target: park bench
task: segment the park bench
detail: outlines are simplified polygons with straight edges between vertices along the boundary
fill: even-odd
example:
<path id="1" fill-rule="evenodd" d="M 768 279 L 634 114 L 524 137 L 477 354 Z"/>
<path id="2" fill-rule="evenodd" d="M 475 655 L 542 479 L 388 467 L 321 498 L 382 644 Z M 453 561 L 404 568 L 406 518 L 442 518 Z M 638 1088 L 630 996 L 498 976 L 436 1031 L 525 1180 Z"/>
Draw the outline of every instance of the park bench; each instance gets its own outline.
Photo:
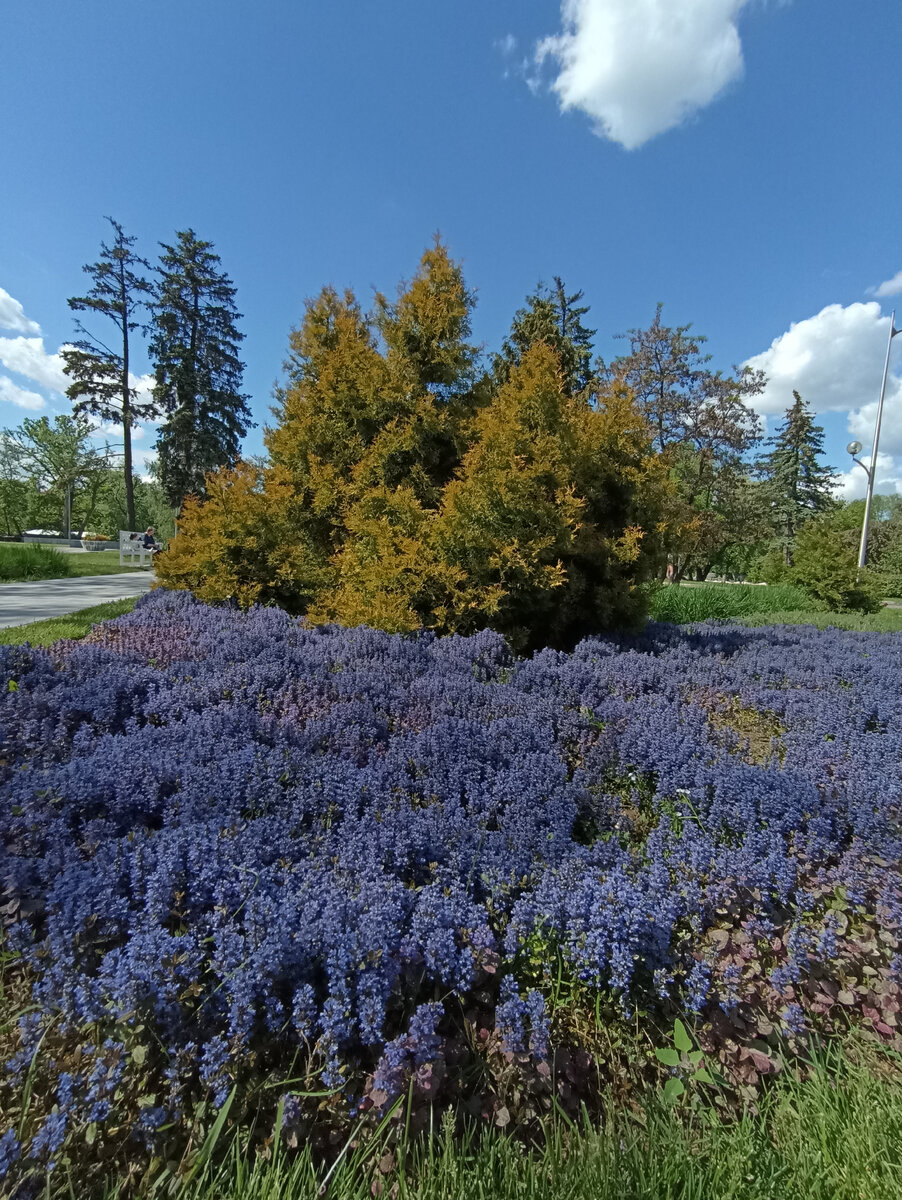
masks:
<path id="1" fill-rule="evenodd" d="M 134 565 L 151 567 L 153 562 L 153 553 L 144 547 L 143 542 L 144 532 L 119 530 L 119 545 L 120 565 Z"/>

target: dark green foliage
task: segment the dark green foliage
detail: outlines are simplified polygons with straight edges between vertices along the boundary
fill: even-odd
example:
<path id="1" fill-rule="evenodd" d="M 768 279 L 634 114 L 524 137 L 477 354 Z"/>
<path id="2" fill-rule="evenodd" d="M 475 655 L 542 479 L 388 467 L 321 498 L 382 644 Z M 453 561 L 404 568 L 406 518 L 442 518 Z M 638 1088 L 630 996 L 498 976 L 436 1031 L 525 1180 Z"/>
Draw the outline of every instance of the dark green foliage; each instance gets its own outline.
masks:
<path id="1" fill-rule="evenodd" d="M 821 465 L 824 435 L 822 427 L 815 424 L 812 413 L 797 391 L 793 391 L 794 403 L 785 413 L 784 419 L 775 436 L 766 441 L 771 451 L 758 462 L 758 474 L 762 480 L 769 519 L 787 564 L 792 562 L 794 541 L 801 526 L 814 515 L 830 511 L 837 505 L 832 493 L 838 476 L 832 469 Z"/>
<path id="2" fill-rule="evenodd" d="M 132 467 L 131 428 L 136 419 L 152 419 L 158 414 L 155 402 L 139 401 L 137 392 L 130 382 L 130 335 L 140 326 L 135 315 L 148 303 L 152 286 L 140 272 L 141 268 L 149 269 L 149 264 L 133 251 L 136 238 L 125 235 L 122 226 L 112 218 L 107 218 L 116 234 L 112 246 L 102 243 L 100 260 L 82 268 L 92 278 L 93 286 L 85 296 L 69 298 L 68 304 L 74 311 L 91 313 L 111 321 L 116 329 L 116 349 L 110 349 L 101 338 L 93 336 L 80 321 L 75 325 L 80 339 L 61 351 L 64 372 L 74 380 L 65 393 L 74 401 L 75 414 L 89 413 L 122 425 L 126 508 L 129 529 L 135 527 Z"/>
<path id="3" fill-rule="evenodd" d="M 244 367 L 238 353 L 243 334 L 236 328 L 239 315 L 234 302 L 236 290 L 227 274 L 221 270 L 211 242 L 200 241 L 191 229 L 178 232 L 175 246 L 163 244 L 152 311 L 152 334 L 149 346 L 156 381 L 152 396 L 165 417 L 157 440 L 160 480 L 170 504 L 177 509 L 188 494 L 203 495 L 205 473 L 233 464 L 238 458 L 240 440 L 252 425 L 246 396 L 240 391 Z"/>
<path id="4" fill-rule="evenodd" d="M 792 582 L 793 573 L 792 568 L 787 562 L 784 552 L 780 549 L 771 548 L 757 558 L 753 563 L 749 573 L 751 580 L 768 584 L 783 584 Z"/>
<path id="5" fill-rule="evenodd" d="M 511 368 L 519 363 L 527 350 L 538 342 L 544 342 L 558 354 L 563 389 L 568 396 L 584 390 L 592 379 L 591 361 L 593 330 L 586 328 L 581 319 L 589 312 L 589 306 L 578 304 L 583 298 L 582 290 L 568 295 L 562 279 L 555 275 L 553 289 L 540 283 L 534 293 L 527 297 L 526 305 L 517 311 L 508 337 L 503 344 L 501 354 L 495 355 L 493 369 L 496 381 L 503 384 L 509 377 Z"/>

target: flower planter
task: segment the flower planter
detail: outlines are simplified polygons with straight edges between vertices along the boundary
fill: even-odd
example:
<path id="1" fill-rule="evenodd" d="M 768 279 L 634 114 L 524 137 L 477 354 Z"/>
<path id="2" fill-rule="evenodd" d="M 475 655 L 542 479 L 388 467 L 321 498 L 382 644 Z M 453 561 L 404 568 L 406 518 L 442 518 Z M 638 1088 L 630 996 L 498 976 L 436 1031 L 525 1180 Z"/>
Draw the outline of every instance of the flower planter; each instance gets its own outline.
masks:
<path id="1" fill-rule="evenodd" d="M 88 551 L 100 551 L 110 548 L 110 541 L 103 541 L 82 539 L 81 544 L 82 548 Z"/>

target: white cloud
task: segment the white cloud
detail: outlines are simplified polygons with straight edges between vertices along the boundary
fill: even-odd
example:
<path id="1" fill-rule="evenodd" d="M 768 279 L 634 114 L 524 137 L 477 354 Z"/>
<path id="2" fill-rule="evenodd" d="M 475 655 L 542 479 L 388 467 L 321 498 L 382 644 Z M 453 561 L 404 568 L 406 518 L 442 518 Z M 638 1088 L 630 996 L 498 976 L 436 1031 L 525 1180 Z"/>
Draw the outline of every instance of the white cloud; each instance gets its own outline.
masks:
<path id="1" fill-rule="evenodd" d="M 815 413 L 862 411 L 875 407 L 880 386 L 889 330 L 889 318 L 882 315 L 879 304 L 875 301 L 844 306 L 837 304 L 829 305 L 814 316 L 796 323 L 774 340 L 768 349 L 747 360 L 749 366 L 762 369 L 768 377 L 766 391 L 751 402 L 760 413 L 783 413 L 792 403 L 792 391 L 797 390 Z M 887 401 L 902 393 L 902 379 L 891 372 L 887 387 Z M 897 338 L 892 363 L 897 364 L 899 348 Z"/>
<path id="2" fill-rule="evenodd" d="M 764 370 L 769 380 L 764 392 L 750 401 L 761 414 L 782 414 L 792 403 L 792 392 L 796 389 L 815 413 L 847 413 L 849 433 L 869 451 L 871 447 L 890 327 L 888 316 L 883 316 L 877 301 L 847 305 L 832 304 L 814 316 L 794 324 L 773 341 L 769 349 L 748 360 L 748 365 Z M 887 384 L 876 475 L 876 491 L 883 493 L 902 492 L 902 349 L 902 336 L 894 339 Z M 867 476 L 856 466 L 840 476 L 836 492 L 846 500 L 864 496 Z M 861 459 L 869 465 L 870 457 Z"/>
<path id="3" fill-rule="evenodd" d="M 21 388 L 7 377 L 0 376 L 0 401 L 11 403 L 25 409 L 36 410 L 43 408 L 45 404 L 44 398 L 38 393 Z"/>
<path id="4" fill-rule="evenodd" d="M 518 44 L 517 38 L 513 34 L 509 33 L 499 40 L 494 44 L 503 56 L 508 57 L 512 56 L 516 51 Z"/>
<path id="5" fill-rule="evenodd" d="M 563 110 L 580 109 L 592 119 L 597 134 L 633 149 L 680 123 L 713 100 L 743 73 L 742 50 L 736 20 L 748 0 L 561 0 L 563 32 L 537 44 L 536 61 L 555 60 L 561 69 L 552 85 Z"/>
<path id="6" fill-rule="evenodd" d="M 40 335 L 40 325 L 26 317 L 21 303 L 0 287 L 0 328 L 8 329 L 18 333 L 29 335 Z"/>
<path id="7" fill-rule="evenodd" d="M 43 338 L 18 336 L 14 338 L 0 338 L 0 363 L 9 370 L 19 374 L 36 383 L 53 391 L 63 393 L 71 380 L 63 373 L 63 363 L 59 352 L 50 355 L 44 350 Z"/>
<path id="8" fill-rule="evenodd" d="M 877 494 L 902 494 L 902 468 L 891 456 L 880 451 L 877 457 L 877 467 L 875 489 Z M 867 477 L 861 467 L 855 466 L 853 470 L 840 475 L 835 493 L 843 500 L 861 499 L 865 497 L 867 486 Z M 863 455 L 860 460 L 869 467 L 871 460 L 869 455 Z"/>
<path id="9" fill-rule="evenodd" d="M 902 293 L 902 269 L 896 275 L 873 288 L 868 289 L 868 293 L 880 298 L 884 298 L 896 295 Z"/>

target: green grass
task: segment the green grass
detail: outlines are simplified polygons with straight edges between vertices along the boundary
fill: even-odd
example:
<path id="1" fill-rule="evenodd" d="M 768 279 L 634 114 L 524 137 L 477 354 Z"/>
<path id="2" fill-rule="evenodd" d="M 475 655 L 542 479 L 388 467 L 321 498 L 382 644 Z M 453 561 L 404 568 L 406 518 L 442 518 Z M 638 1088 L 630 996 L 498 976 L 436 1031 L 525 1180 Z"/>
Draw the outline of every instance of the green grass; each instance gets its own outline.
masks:
<path id="1" fill-rule="evenodd" d="M 814 606 L 809 596 L 802 589 L 787 585 L 768 586 L 735 584 L 706 584 L 689 587 L 678 585 L 665 585 L 653 595 L 651 606 L 651 617 L 656 620 L 677 623 L 684 623 L 714 619 L 732 619 L 767 612 L 784 612 L 792 610 L 811 610 Z"/>
<path id="2" fill-rule="evenodd" d="M 69 561 L 73 556 L 64 553 L 52 547 L 36 544 L 0 543 L 0 582 L 37 580 L 68 577 L 71 573 Z"/>
<path id="3" fill-rule="evenodd" d="M 782 624 L 789 625 L 813 625 L 820 629 L 832 627 L 857 631 L 874 632 L 902 632 L 902 609 L 885 608 L 875 614 L 839 613 L 816 611 L 795 611 L 760 613 L 737 619 L 739 623 L 751 626 L 758 626 Z"/>
<path id="4" fill-rule="evenodd" d="M 47 545 L 40 544 L 0 543 L 0 582 L 14 582 L 123 573 L 143 569 L 119 564 L 119 549 L 79 554 L 69 554 Z"/>
<path id="5" fill-rule="evenodd" d="M 856 1063 L 834 1050 L 818 1061 L 805 1081 L 786 1075 L 763 1098 L 757 1110 L 729 1123 L 712 1117 L 708 1111 L 671 1110 L 653 1098 L 636 1117 L 621 1112 L 600 1128 L 577 1128 L 560 1123 L 549 1129 L 543 1149 L 527 1151 L 519 1141 L 495 1132 L 481 1138 L 455 1136 L 448 1124 L 436 1130 L 434 1137 L 406 1147 L 386 1136 L 344 1147 L 324 1189 L 324 1170 L 315 1165 L 307 1144 L 292 1154 L 275 1138 L 268 1161 L 255 1160 L 237 1135 L 224 1156 L 208 1153 L 187 1182 L 177 1183 L 175 1173 L 155 1193 L 186 1200 L 312 1200 L 325 1194 L 333 1200 L 367 1200 L 374 1194 L 404 1200 L 898 1200 L 902 1175 L 902 1089 L 899 1057 L 871 1049 Z M 110 1188 L 107 1200 L 120 1193 Z"/>
<path id="6" fill-rule="evenodd" d="M 137 602 L 137 597 L 101 604 L 72 613 L 21 626 L 0 630 L 0 645 L 20 645 L 26 642 L 34 646 L 50 645 L 63 638 L 76 639 L 84 637 L 90 632 L 93 625 L 101 621 L 113 619 L 131 611 Z"/>

